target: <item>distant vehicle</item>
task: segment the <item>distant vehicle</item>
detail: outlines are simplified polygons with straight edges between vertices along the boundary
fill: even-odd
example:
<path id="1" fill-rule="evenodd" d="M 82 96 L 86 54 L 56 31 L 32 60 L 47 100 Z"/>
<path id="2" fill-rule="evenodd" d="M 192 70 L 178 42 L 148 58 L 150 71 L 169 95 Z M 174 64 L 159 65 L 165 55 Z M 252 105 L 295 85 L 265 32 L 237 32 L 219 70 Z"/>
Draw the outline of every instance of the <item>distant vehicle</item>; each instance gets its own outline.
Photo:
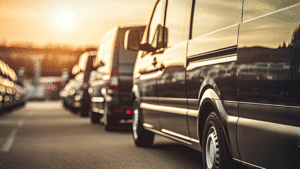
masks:
<path id="1" fill-rule="evenodd" d="M 124 35 L 127 30 L 132 29 L 138 29 L 142 36 L 145 26 L 116 26 L 108 32 L 101 38 L 96 58 L 95 57 L 94 66 L 98 69 L 91 73 L 90 80 L 91 87 L 89 89 L 91 97 L 91 123 L 99 123 L 100 118 L 103 117 L 105 130 L 113 130 L 118 124 L 121 119 L 132 119 L 132 105 L 131 101 L 132 75 L 133 69 L 137 54 L 137 51 L 128 51 L 124 49 Z"/>
<path id="2" fill-rule="evenodd" d="M 241 168 L 239 164 L 254 168 L 293 169 L 300 168 L 300 13 L 300 2 L 291 0 L 277 1 L 253 0 L 249 1 L 239 0 L 218 0 L 202 1 L 188 0 L 184 1 L 166 0 L 158 0 L 156 4 L 142 41 L 139 41 L 140 32 L 135 29 L 126 32 L 125 40 L 125 46 L 128 50 L 139 51 L 133 73 L 134 112 L 133 117 L 133 139 L 136 146 L 143 147 L 150 147 L 153 143 L 155 133 L 177 141 L 185 145 L 202 152 L 203 169 L 224 169 Z"/>
<path id="3" fill-rule="evenodd" d="M 93 60 L 96 54 L 96 51 L 87 51 L 82 54 L 79 58 L 78 64 L 75 65 L 72 70 L 72 75 L 73 73 L 74 78 L 69 81 L 65 86 L 63 90 L 59 93 L 64 102 L 64 106 L 72 111 L 76 113 L 78 113 L 82 116 L 88 116 L 90 105 L 90 97 L 88 92 L 89 84 L 89 78 L 90 74 L 93 69 Z"/>

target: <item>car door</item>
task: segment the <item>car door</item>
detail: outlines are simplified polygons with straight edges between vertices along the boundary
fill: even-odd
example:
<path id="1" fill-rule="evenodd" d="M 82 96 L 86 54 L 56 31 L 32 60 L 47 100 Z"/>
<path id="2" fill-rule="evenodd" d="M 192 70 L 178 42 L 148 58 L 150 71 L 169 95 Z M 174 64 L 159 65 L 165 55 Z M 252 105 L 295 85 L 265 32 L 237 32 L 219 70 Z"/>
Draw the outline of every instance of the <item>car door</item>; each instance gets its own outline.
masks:
<path id="1" fill-rule="evenodd" d="M 158 58 L 161 54 L 160 49 L 161 51 L 161 42 L 162 38 L 161 33 L 161 29 L 163 22 L 164 16 L 165 0 L 160 0 L 162 1 L 158 1 L 154 9 L 154 11 L 148 26 L 147 35 L 143 41 L 151 45 L 152 48 L 157 50 L 150 52 L 145 52 L 141 55 L 139 55 L 138 62 L 139 62 L 138 67 L 139 73 L 138 71 L 139 79 L 139 87 L 140 99 L 141 103 L 140 106 L 143 111 L 144 121 L 144 127 L 151 129 L 160 130 L 160 125 L 158 111 L 158 100 L 157 81 L 157 77 L 161 74 L 161 70 L 158 68 L 156 63 Z"/>
<path id="2" fill-rule="evenodd" d="M 192 3 L 192 0 L 184 1 L 173 1 L 169 0 L 167 3 L 165 26 L 162 30 L 164 35 L 164 47 L 161 52 L 161 55 L 158 56 L 156 65 L 161 68 L 161 72 L 158 77 L 157 85 L 159 106 L 158 110 L 162 129 L 160 130 L 164 133 L 178 140 L 189 144 L 190 140 L 187 125 L 187 120 L 186 116 L 188 111 L 187 106 L 186 88 L 185 79 L 186 62 L 187 42 L 189 38 L 190 23 Z"/>

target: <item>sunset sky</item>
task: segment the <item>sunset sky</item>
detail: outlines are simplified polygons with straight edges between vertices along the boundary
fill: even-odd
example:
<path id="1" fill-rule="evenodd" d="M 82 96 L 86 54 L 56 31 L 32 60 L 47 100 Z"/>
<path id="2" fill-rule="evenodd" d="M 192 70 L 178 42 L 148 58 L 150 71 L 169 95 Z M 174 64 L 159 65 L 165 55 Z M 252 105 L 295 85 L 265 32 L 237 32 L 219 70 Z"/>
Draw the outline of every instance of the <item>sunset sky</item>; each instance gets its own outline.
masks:
<path id="1" fill-rule="evenodd" d="M 89 45 L 97 45 L 101 37 L 110 29 L 119 24 L 146 24 L 148 21 L 156 0 L 0 0 L 0 44 L 6 43 L 6 45 L 17 43 L 31 43 L 34 45 L 43 47 L 48 44 L 70 45 L 75 47 Z"/>

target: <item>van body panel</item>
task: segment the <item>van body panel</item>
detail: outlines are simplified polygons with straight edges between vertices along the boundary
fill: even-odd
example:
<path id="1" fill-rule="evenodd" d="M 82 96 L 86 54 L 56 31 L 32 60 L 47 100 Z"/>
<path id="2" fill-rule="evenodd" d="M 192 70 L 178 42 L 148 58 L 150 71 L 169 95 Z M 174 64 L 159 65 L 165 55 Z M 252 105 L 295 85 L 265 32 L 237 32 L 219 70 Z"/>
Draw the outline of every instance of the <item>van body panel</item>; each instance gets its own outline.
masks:
<path id="1" fill-rule="evenodd" d="M 237 135 L 239 148 L 242 161 L 266 168 L 296 168 L 297 152 L 299 156 L 298 140 L 300 133 L 300 92 L 299 88 L 300 84 L 300 76 L 299 65 L 300 61 L 299 40 L 299 34 L 294 32 L 299 32 L 300 20 L 298 14 L 300 9 L 300 5 L 298 4 L 265 15 L 265 16 L 252 19 L 241 24 L 240 31 L 238 51 L 237 84 L 239 107 L 239 114 L 240 118 L 237 126 L 238 130 Z"/>
<path id="2" fill-rule="evenodd" d="M 234 158 L 239 158 L 238 149 L 236 142 L 236 126 L 238 114 L 237 109 L 236 84 L 235 75 L 237 55 L 237 38 L 239 25 L 237 24 L 210 34 L 204 35 L 193 39 L 189 41 L 188 48 L 186 75 L 187 94 L 189 111 L 188 116 L 188 125 L 191 138 L 197 138 L 199 133 L 197 125 L 200 119 L 197 117 L 193 116 L 191 112 L 197 111 L 201 113 L 201 109 L 199 109 L 202 100 L 206 97 L 204 94 L 208 89 L 213 90 L 219 100 L 224 101 L 219 103 L 219 106 L 224 107 L 222 110 L 223 116 L 223 125 L 225 125 L 225 132 L 227 135 L 227 140 L 230 147 L 235 150 L 231 152 Z M 209 95 L 208 98 L 217 99 Z M 214 103 L 217 107 L 218 104 Z M 227 37 L 225 38 L 219 38 L 221 37 Z M 230 131 L 228 128 L 230 125 Z"/>
<path id="3" fill-rule="evenodd" d="M 139 87 L 140 99 L 141 106 L 144 119 L 144 123 L 151 124 L 152 128 L 157 130 L 161 130 L 161 126 L 159 118 L 158 108 L 159 104 L 158 99 L 158 94 L 157 79 L 162 73 L 162 71 L 155 68 L 156 67 L 152 65 L 153 59 L 159 57 L 160 53 L 156 54 L 148 54 L 142 57 L 144 58 L 140 60 L 139 64 L 143 66 L 139 69 L 140 78 L 135 82 L 137 83 Z"/>
<path id="4" fill-rule="evenodd" d="M 187 42 L 182 42 L 164 50 L 163 54 L 158 57 L 157 62 L 159 68 L 162 64 L 164 68 L 157 80 L 158 99 L 160 107 L 159 111 L 159 115 L 162 129 L 174 132 L 174 133 L 186 136 L 189 136 L 187 121 L 186 117 L 188 109 L 187 108 L 186 89 L 185 78 L 186 74 L 185 73 Z M 185 141 L 190 141 L 189 139 Z"/>

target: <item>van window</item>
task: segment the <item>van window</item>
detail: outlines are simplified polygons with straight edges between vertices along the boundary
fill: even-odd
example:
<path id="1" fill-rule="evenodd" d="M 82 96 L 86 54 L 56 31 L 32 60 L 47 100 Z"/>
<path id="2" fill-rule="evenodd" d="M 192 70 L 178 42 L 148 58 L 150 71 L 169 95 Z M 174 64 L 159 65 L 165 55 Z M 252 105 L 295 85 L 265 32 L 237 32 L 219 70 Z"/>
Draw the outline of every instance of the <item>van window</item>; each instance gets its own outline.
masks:
<path id="1" fill-rule="evenodd" d="M 258 17 L 262 15 L 270 13 L 286 7 L 299 3 L 299 0 L 286 0 L 282 1 L 276 0 L 267 0 L 269 1 L 263 0 L 245 0 L 244 3 L 243 21 L 244 21 Z"/>
<path id="2" fill-rule="evenodd" d="M 168 3 L 167 8 L 166 19 L 167 37 L 168 37 L 167 46 L 171 46 L 178 43 L 183 41 L 188 40 L 189 32 L 189 25 L 191 10 L 192 0 L 185 1 L 177 0 L 169 0 Z"/>
<path id="3" fill-rule="evenodd" d="M 232 25 L 241 22 L 242 12 L 242 0 L 196 0 L 194 14 L 193 26 L 192 35 L 193 38 L 224 28 Z"/>
<path id="4" fill-rule="evenodd" d="M 149 22 L 151 22 L 149 28 L 149 38 L 148 40 L 149 44 L 152 44 L 152 47 L 156 48 L 157 47 L 156 44 L 158 44 L 153 42 L 157 42 L 157 38 L 159 35 L 157 28 L 159 28 L 159 25 L 162 25 L 163 15 L 162 15 L 164 11 L 163 9 L 165 0 L 160 0 L 157 5 L 154 12 L 152 20 Z"/>
<path id="5" fill-rule="evenodd" d="M 103 36 L 100 41 L 99 47 L 96 58 L 97 65 L 99 65 L 101 59 L 105 64 L 103 68 L 102 68 L 105 72 L 109 72 L 110 70 L 111 65 L 112 61 L 113 50 L 115 39 L 115 33 L 117 29 L 116 27 L 112 29 Z"/>

